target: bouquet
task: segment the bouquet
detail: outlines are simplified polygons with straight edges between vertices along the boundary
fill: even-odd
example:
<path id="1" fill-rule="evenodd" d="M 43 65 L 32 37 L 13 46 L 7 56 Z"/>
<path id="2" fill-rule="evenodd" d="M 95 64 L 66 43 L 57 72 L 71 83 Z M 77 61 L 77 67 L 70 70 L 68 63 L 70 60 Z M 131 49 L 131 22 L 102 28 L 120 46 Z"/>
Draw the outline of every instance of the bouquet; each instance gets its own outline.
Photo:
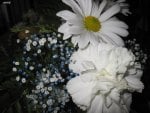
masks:
<path id="1" fill-rule="evenodd" d="M 58 28 L 58 32 L 54 31 L 48 33 L 34 34 L 22 41 L 18 39 L 17 42 L 22 44 L 22 54 L 13 61 L 14 66 L 13 69 L 17 74 L 16 80 L 23 86 L 25 87 L 25 96 L 30 99 L 35 107 L 35 109 L 41 109 L 42 112 L 47 113 L 73 113 L 76 106 L 87 113 L 129 113 L 132 100 L 132 92 L 142 92 L 144 86 L 140 79 L 143 72 L 143 68 L 147 58 L 147 55 L 140 49 L 140 45 L 136 43 L 136 39 L 132 40 L 126 40 L 122 38 L 128 36 L 128 25 L 117 18 L 117 14 L 121 14 L 127 16 L 130 14 L 129 7 L 125 0 L 103 0 L 99 1 L 87 0 L 62 0 L 63 3 L 69 6 L 72 10 L 64 10 L 57 13 L 56 15 L 62 18 L 63 24 Z M 73 102 L 72 107 L 68 107 L 68 105 Z"/>

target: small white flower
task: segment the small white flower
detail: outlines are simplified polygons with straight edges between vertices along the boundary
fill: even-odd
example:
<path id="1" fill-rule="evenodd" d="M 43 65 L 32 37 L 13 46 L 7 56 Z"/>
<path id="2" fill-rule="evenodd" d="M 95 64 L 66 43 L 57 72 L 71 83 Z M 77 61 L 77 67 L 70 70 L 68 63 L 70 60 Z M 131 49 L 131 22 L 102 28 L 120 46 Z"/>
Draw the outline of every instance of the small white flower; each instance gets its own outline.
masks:
<path id="1" fill-rule="evenodd" d="M 62 18 L 66 21 L 64 24 L 59 27 L 58 31 L 64 34 L 63 39 L 65 40 L 71 37 L 72 41 L 73 44 L 76 45 L 78 44 L 79 48 L 84 48 L 90 43 L 94 45 L 96 45 L 100 42 L 110 43 L 119 46 L 124 46 L 124 43 L 120 36 L 125 37 L 129 34 L 128 33 L 127 29 L 128 27 L 124 22 L 120 21 L 115 17 L 113 16 L 120 12 L 120 8 L 119 4 L 115 4 L 110 7 L 106 9 L 107 4 L 107 0 L 103 0 L 100 4 L 92 0 L 62 0 L 64 3 L 72 8 L 73 12 L 66 10 L 61 11 L 57 13 L 57 17 L 58 16 Z"/>
<path id="2" fill-rule="evenodd" d="M 25 30 L 26 35 L 27 34 L 31 32 L 29 30 Z"/>
<path id="3" fill-rule="evenodd" d="M 37 42 L 35 41 L 32 42 L 33 46 L 37 46 Z"/>
<path id="4" fill-rule="evenodd" d="M 29 51 L 31 50 L 31 46 L 29 45 L 32 45 L 28 42 L 27 44 L 26 42 L 26 50 Z"/>
<path id="5" fill-rule="evenodd" d="M 61 34 L 58 34 L 57 37 L 61 37 Z"/>
<path id="6" fill-rule="evenodd" d="M 52 99 L 48 99 L 50 100 L 47 100 L 47 105 L 52 105 L 53 104 L 53 100 Z"/>
<path id="7" fill-rule="evenodd" d="M 52 91 L 52 87 L 48 87 L 48 91 Z"/>
<path id="8" fill-rule="evenodd" d="M 35 67 L 31 66 L 29 68 L 31 71 L 35 69 L 33 68 Z"/>
<path id="9" fill-rule="evenodd" d="M 57 39 L 53 39 L 51 42 L 51 44 L 56 44 L 57 43 Z"/>
<path id="10" fill-rule="evenodd" d="M 43 68 L 42 71 L 45 72 L 46 72 L 46 68 Z"/>
<path id="11" fill-rule="evenodd" d="M 42 107 L 45 108 L 48 106 L 45 104 L 43 104 Z"/>
<path id="12" fill-rule="evenodd" d="M 17 43 L 20 43 L 20 39 L 17 39 Z"/>
<path id="13" fill-rule="evenodd" d="M 30 38 L 27 43 L 31 44 L 32 42 L 32 40 Z"/>
<path id="14" fill-rule="evenodd" d="M 20 76 L 17 76 L 16 79 L 16 81 L 19 81 L 20 80 Z"/>
<path id="15" fill-rule="evenodd" d="M 38 90 L 41 88 L 38 84 L 36 87 L 37 91 Z"/>
<path id="16" fill-rule="evenodd" d="M 13 72 L 17 72 L 17 68 L 15 67 L 13 67 L 12 70 Z"/>
<path id="17" fill-rule="evenodd" d="M 25 66 L 28 66 L 29 63 L 27 62 L 25 62 Z"/>
<path id="18" fill-rule="evenodd" d="M 22 78 L 21 81 L 22 83 L 26 83 L 26 79 L 24 78 Z"/>
<path id="19" fill-rule="evenodd" d="M 50 37 L 48 37 L 48 41 L 51 42 L 52 40 L 52 38 Z"/>
<path id="20" fill-rule="evenodd" d="M 140 92 L 141 92 L 144 86 L 140 80 L 140 78 L 142 75 L 141 66 L 134 63 L 135 59 L 135 56 L 129 51 L 125 48 L 121 47 L 116 47 L 112 45 L 106 44 L 100 44 L 97 46 L 93 46 L 91 45 L 87 48 L 83 50 L 79 50 L 72 55 L 71 59 L 72 61 L 69 66 L 75 73 L 79 73 L 80 75 L 70 80 L 67 84 L 67 89 L 71 96 L 73 100 L 73 102 L 83 110 L 87 110 L 87 113 L 105 113 L 101 110 L 104 110 L 105 108 L 105 112 L 113 113 L 124 113 L 124 111 L 129 112 L 131 101 L 131 92 L 135 91 Z"/>
<path id="21" fill-rule="evenodd" d="M 48 95 L 50 93 L 47 91 L 45 91 L 45 95 Z"/>
<path id="22" fill-rule="evenodd" d="M 46 38 L 43 38 L 39 40 L 39 45 L 43 46 L 46 42 Z"/>
<path id="23" fill-rule="evenodd" d="M 34 100 L 33 103 L 36 104 L 39 102 L 36 100 Z"/>
<path id="24" fill-rule="evenodd" d="M 43 82 L 40 82 L 39 84 L 40 88 L 43 88 L 44 86 Z"/>
<path id="25" fill-rule="evenodd" d="M 37 52 L 39 55 L 41 53 L 41 49 L 38 49 Z"/>
<path id="26" fill-rule="evenodd" d="M 44 77 L 42 79 L 44 82 L 48 79 Z"/>
<path id="27" fill-rule="evenodd" d="M 43 93 L 44 93 L 45 90 L 43 88 L 40 90 L 42 94 Z"/>
<path id="28" fill-rule="evenodd" d="M 16 67 L 17 66 L 21 64 L 19 62 L 15 62 Z"/>

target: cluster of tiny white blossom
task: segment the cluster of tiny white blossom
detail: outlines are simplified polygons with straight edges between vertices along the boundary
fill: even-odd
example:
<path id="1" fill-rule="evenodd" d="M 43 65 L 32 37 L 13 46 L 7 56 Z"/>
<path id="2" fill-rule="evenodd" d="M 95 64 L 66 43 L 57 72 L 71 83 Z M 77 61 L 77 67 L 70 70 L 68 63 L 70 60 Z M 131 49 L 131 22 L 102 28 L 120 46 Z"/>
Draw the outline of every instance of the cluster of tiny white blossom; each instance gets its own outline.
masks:
<path id="1" fill-rule="evenodd" d="M 49 112 L 52 113 L 56 113 L 60 111 L 64 108 L 66 103 L 69 102 L 70 97 L 69 96 L 66 90 L 66 82 L 77 75 L 70 70 L 69 70 L 68 66 L 70 57 L 73 52 L 74 52 L 75 48 L 74 49 L 69 41 L 63 41 L 61 37 L 63 36 L 59 33 L 53 32 L 52 33 L 39 35 L 33 35 L 23 41 L 17 39 L 17 43 L 23 46 L 21 55 L 17 56 L 13 62 L 14 66 L 12 70 L 17 73 L 17 75 L 16 79 L 21 85 L 25 86 L 30 85 L 30 88 L 27 87 L 26 90 L 27 90 L 26 97 L 30 99 L 35 106 L 39 108 L 42 108 L 45 113 Z"/>
<path id="2" fill-rule="evenodd" d="M 147 54 L 146 54 L 144 50 L 143 52 L 143 50 L 140 45 L 140 44 L 137 43 L 136 39 L 132 39 L 125 41 L 126 45 L 127 48 L 131 50 L 134 54 L 136 59 L 135 58 L 136 62 L 137 62 L 141 64 L 142 66 L 142 68 L 144 68 L 144 64 L 145 65 L 148 58 Z"/>

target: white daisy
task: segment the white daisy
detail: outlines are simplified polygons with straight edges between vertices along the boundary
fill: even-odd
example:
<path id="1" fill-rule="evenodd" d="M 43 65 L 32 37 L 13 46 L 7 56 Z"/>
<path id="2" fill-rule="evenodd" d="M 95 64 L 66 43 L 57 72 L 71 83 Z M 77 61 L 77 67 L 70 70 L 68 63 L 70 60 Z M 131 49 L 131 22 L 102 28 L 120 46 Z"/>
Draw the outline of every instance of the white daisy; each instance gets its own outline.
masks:
<path id="1" fill-rule="evenodd" d="M 64 24 L 59 27 L 58 31 L 64 34 L 63 38 L 64 40 L 70 38 L 72 35 L 72 41 L 74 44 L 74 45 L 78 44 L 79 48 L 83 48 L 87 46 L 89 42 L 94 45 L 96 45 L 100 42 L 110 43 L 119 46 L 123 46 L 124 44 L 123 40 L 119 37 L 121 36 L 124 37 L 128 35 L 127 27 L 128 29 L 128 27 L 124 22 L 120 21 L 115 17 L 113 16 L 118 13 L 119 13 L 120 9 L 120 8 L 119 4 L 115 4 L 110 7 L 111 8 L 105 9 L 107 5 L 108 5 L 106 0 L 103 0 L 100 4 L 91 0 L 62 0 L 63 2 L 72 8 L 73 12 L 72 12 L 68 10 L 64 10 L 57 13 L 57 17 L 58 16 L 62 18 L 66 21 Z"/>
<path id="2" fill-rule="evenodd" d="M 135 91 L 140 92 L 141 92 L 144 86 L 140 80 L 140 78 L 142 75 L 141 65 L 134 63 L 135 59 L 134 55 L 129 51 L 125 48 L 121 47 L 116 47 L 112 45 L 104 44 L 99 44 L 98 47 L 90 45 L 89 47 L 83 50 L 79 50 L 73 54 L 71 58 L 72 62 L 69 66 L 74 72 L 79 73 L 79 76 L 76 77 L 70 80 L 67 84 L 67 89 L 71 96 L 73 100 L 73 102 L 83 110 L 87 110 L 87 113 L 129 113 L 131 101 L 131 92 Z"/>

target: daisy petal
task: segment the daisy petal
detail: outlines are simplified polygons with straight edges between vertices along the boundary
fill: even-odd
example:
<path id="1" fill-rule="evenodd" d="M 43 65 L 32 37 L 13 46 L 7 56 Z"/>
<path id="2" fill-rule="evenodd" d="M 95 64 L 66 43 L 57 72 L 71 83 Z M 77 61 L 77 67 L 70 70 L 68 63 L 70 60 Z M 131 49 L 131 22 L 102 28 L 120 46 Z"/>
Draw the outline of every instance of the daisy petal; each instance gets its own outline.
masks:
<path id="1" fill-rule="evenodd" d="M 76 46 L 78 42 L 76 41 L 81 37 L 78 35 L 74 36 L 73 37 L 71 40 L 71 41 L 74 45 L 75 46 Z"/>
<path id="2" fill-rule="evenodd" d="M 123 28 L 128 29 L 128 25 L 123 22 L 118 20 L 118 21 L 109 20 L 104 22 L 103 21 L 102 25 L 108 27 L 112 26 L 119 27 Z"/>
<path id="3" fill-rule="evenodd" d="M 103 27 L 102 27 L 101 31 L 107 31 L 109 34 L 109 32 L 116 33 L 116 34 L 121 36 L 124 37 L 125 37 L 129 34 L 127 30 L 123 28 L 121 28 L 114 26 L 108 26 L 110 27 L 105 26 Z"/>
<path id="4" fill-rule="evenodd" d="M 105 21 L 116 14 L 119 13 L 120 9 L 120 7 L 117 3 L 116 5 L 114 5 L 103 13 L 100 17 L 100 21 L 102 22 Z"/>
<path id="5" fill-rule="evenodd" d="M 82 28 L 79 26 L 70 26 L 69 30 L 68 28 L 69 33 L 74 35 L 75 33 L 75 35 L 80 34 L 83 32 L 83 28 Z"/>
<path id="6" fill-rule="evenodd" d="M 68 31 L 68 27 L 69 27 L 68 23 L 66 23 L 62 24 L 58 29 L 58 32 L 63 33 Z"/>
<path id="7" fill-rule="evenodd" d="M 63 19 L 68 20 L 76 18 L 76 15 L 72 12 L 67 10 L 63 10 L 63 11 L 58 12 L 56 15 L 63 18 Z"/>
<path id="8" fill-rule="evenodd" d="M 99 7 L 98 11 L 97 11 L 99 14 L 100 15 L 105 7 L 107 3 L 107 1 L 105 0 L 103 0 Z"/>
<path id="9" fill-rule="evenodd" d="M 84 13 L 84 16 L 89 16 L 91 14 L 92 4 L 92 0 L 77 0 L 78 3 L 82 9 Z M 85 6 L 85 4 L 86 4 L 86 5 Z"/>
<path id="10" fill-rule="evenodd" d="M 63 33 L 64 34 L 63 39 L 65 40 L 71 37 L 71 35 L 68 31 L 69 26 L 68 23 L 65 23 L 58 28 L 58 32 Z"/>
<path id="11" fill-rule="evenodd" d="M 83 16 L 83 13 L 81 9 L 77 3 L 73 0 L 62 0 L 62 2 L 71 7 L 74 12 L 81 16 L 82 14 Z"/>
<path id="12" fill-rule="evenodd" d="M 79 40 L 78 43 L 79 48 L 83 49 L 88 45 L 89 41 L 89 37 L 85 37 L 86 35 L 86 33 L 82 33 L 84 34 L 81 34 L 80 38 L 80 42 Z"/>
<path id="13" fill-rule="evenodd" d="M 82 25 L 81 18 L 79 17 L 77 17 L 77 15 L 70 11 L 66 10 L 62 11 L 61 11 L 56 14 L 57 16 L 62 18 L 72 24 L 74 24 L 80 26 Z"/>
<path id="14" fill-rule="evenodd" d="M 112 45 L 121 46 L 119 47 L 124 46 L 124 42 L 119 36 L 115 34 L 110 32 L 105 32 L 107 33 L 103 32 L 99 34 L 101 35 L 99 36 L 102 36 L 103 40 L 107 43 L 114 44 Z M 111 36 L 111 37 L 110 38 L 110 36 Z"/>

